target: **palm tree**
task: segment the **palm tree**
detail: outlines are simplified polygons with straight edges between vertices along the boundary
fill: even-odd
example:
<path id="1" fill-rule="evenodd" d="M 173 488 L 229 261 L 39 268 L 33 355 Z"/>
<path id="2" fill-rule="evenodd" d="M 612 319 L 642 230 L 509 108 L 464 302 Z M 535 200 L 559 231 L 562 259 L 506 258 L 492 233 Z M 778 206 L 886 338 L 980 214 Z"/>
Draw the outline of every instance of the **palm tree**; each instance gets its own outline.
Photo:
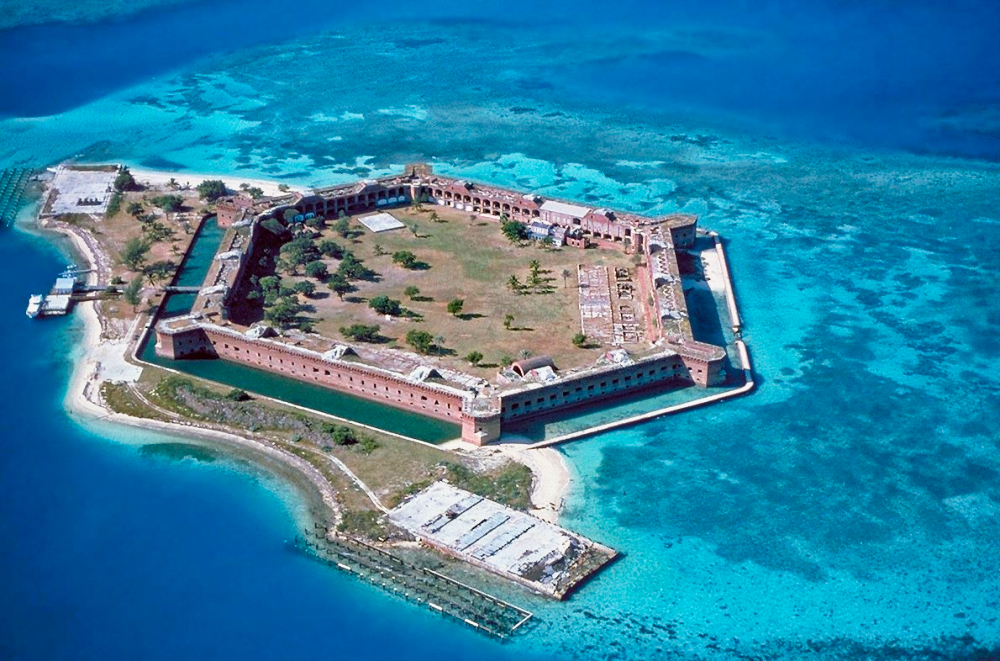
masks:
<path id="1" fill-rule="evenodd" d="M 506 330 L 510 330 L 515 317 L 511 314 L 506 314 L 504 318 L 503 324 Z"/>
<path id="2" fill-rule="evenodd" d="M 523 286 L 517 277 L 517 276 L 512 274 L 508 280 L 507 285 L 513 292 L 518 293 L 520 292 Z"/>
<path id="3" fill-rule="evenodd" d="M 568 287 L 567 286 L 567 280 L 571 273 L 568 269 L 563 269 L 562 273 L 561 274 L 564 280 L 564 288 Z"/>

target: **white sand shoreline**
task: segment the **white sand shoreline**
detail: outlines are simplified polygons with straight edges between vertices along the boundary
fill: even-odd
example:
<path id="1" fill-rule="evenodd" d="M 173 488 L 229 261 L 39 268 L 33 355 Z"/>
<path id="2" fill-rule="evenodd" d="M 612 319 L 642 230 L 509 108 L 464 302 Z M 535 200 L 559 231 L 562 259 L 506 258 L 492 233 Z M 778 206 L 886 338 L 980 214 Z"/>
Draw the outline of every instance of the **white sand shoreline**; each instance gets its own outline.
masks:
<path id="1" fill-rule="evenodd" d="M 93 302 L 77 303 L 76 310 L 83 320 L 84 331 L 65 400 L 66 409 L 74 415 L 172 434 L 230 448 L 235 448 L 280 462 L 299 473 L 315 487 L 327 507 L 339 518 L 339 510 L 334 493 L 326 479 L 312 466 L 303 460 L 280 449 L 233 434 L 201 427 L 193 423 L 175 423 L 134 417 L 112 411 L 102 404 L 100 392 L 103 381 L 135 382 L 143 368 L 130 361 L 127 355 L 144 318 L 140 315 L 120 337 L 110 337 L 113 333 L 105 328 Z M 571 479 L 570 471 L 562 454 L 554 449 L 529 450 L 519 444 L 503 444 L 488 447 L 528 467 L 533 475 L 532 514 L 553 523 L 557 522 Z M 67 236 L 75 249 L 94 271 L 88 275 L 89 282 L 96 283 L 110 272 L 110 260 L 93 240 L 75 226 L 47 222 L 42 228 Z"/>
<path id="2" fill-rule="evenodd" d="M 139 183 L 154 186 L 167 186 L 172 178 L 182 187 L 194 188 L 204 180 L 222 180 L 229 189 L 238 192 L 241 184 L 260 188 L 267 196 L 278 196 L 286 194 L 277 188 L 281 183 L 287 185 L 290 191 L 306 193 L 311 189 L 307 186 L 295 185 L 273 180 L 238 176 L 183 171 L 175 172 L 128 166 L 133 176 Z"/>

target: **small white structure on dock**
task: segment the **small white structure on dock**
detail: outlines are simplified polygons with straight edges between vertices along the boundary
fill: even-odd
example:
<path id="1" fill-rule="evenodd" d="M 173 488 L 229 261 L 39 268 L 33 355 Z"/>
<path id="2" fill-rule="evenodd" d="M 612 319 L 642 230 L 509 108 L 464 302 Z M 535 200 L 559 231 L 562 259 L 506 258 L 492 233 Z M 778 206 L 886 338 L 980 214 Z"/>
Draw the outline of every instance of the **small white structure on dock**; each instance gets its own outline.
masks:
<path id="1" fill-rule="evenodd" d="M 60 276 L 62 277 L 57 278 L 54 285 L 51 293 L 55 295 L 69 295 L 73 293 L 76 287 L 77 281 L 75 277 Z"/>
<path id="2" fill-rule="evenodd" d="M 57 294 L 45 296 L 37 294 L 30 297 L 28 306 L 26 310 L 26 315 L 30 318 L 34 318 L 42 316 L 53 316 L 64 315 L 68 313 L 71 303 L 71 296 L 67 294 Z"/>
<path id="3" fill-rule="evenodd" d="M 30 318 L 36 318 L 42 316 L 55 316 L 67 314 L 72 304 L 72 295 L 77 289 L 78 281 L 71 268 L 58 277 L 49 295 L 34 294 L 29 297 L 29 302 L 25 314 Z"/>

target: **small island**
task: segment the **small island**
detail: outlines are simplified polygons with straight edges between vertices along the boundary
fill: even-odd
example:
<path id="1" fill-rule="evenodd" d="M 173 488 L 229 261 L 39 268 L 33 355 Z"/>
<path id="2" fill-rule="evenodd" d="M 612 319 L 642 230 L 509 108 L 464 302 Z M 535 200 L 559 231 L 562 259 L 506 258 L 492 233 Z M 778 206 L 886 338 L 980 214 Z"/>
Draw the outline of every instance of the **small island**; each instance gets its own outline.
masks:
<path id="1" fill-rule="evenodd" d="M 680 214 L 654 218 L 441 176 L 422 163 L 391 177 L 311 190 L 267 182 L 212 178 L 193 183 L 184 175 L 135 171 L 119 166 L 61 166 L 54 171 L 41 208 L 42 226 L 68 235 L 89 265 L 68 270 L 71 297 L 87 317 L 87 354 L 72 399 L 77 410 L 196 436 L 209 445 L 230 447 L 300 484 L 312 499 L 311 518 L 296 546 L 344 570 L 372 580 L 388 573 L 408 598 L 430 604 L 494 636 L 510 636 L 531 614 L 439 571 L 455 559 L 561 600 L 616 556 L 615 550 L 555 525 L 569 475 L 553 444 L 748 392 L 753 382 L 721 239 L 698 229 L 695 216 Z M 524 421 L 558 419 L 607 402 L 687 385 L 712 390 L 685 403 L 542 439 L 521 436 Z M 724 295 L 729 347 L 696 337 L 688 307 L 684 273 L 710 278 Z M 488 605 L 489 615 L 467 611 L 459 598 L 440 604 L 455 590 Z"/>

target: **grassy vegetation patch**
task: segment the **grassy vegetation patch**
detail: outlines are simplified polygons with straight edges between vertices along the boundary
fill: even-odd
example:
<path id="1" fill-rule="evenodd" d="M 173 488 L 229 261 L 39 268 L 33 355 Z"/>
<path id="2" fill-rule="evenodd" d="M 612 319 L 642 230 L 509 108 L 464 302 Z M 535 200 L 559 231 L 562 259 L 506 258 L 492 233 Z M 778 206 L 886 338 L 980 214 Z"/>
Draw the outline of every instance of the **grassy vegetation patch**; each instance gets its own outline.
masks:
<path id="1" fill-rule="evenodd" d="M 373 510 L 356 511 L 352 510 L 344 510 L 342 514 L 342 519 L 337 531 L 350 535 L 370 539 L 385 539 L 391 534 L 388 525 L 380 512 Z"/>
<path id="2" fill-rule="evenodd" d="M 515 462 L 511 462 L 497 470 L 478 474 L 462 464 L 450 463 L 445 464 L 448 481 L 458 487 L 517 509 L 526 510 L 531 508 L 532 472 L 525 466 Z"/>
<path id="3" fill-rule="evenodd" d="M 101 386 L 101 397 L 106 406 L 116 413 L 142 418 L 161 419 L 161 416 L 136 397 L 128 385 L 123 383 L 103 382 Z"/>

